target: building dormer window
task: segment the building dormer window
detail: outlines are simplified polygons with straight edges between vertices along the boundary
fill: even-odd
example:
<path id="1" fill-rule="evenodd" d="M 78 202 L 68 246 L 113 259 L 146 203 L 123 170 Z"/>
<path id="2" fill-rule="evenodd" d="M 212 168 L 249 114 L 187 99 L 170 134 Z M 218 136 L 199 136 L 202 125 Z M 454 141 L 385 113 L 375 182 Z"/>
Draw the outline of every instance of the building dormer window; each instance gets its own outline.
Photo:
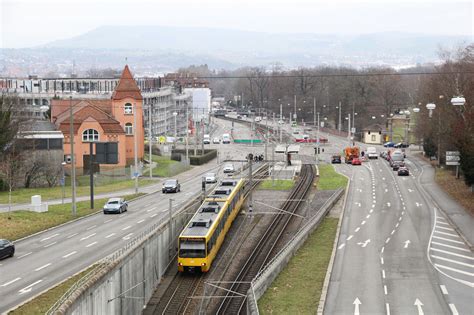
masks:
<path id="1" fill-rule="evenodd" d="M 84 131 L 82 135 L 82 141 L 85 142 L 95 142 L 99 141 L 99 134 L 97 130 L 93 129 L 88 129 Z"/>
<path id="2" fill-rule="evenodd" d="M 133 125 L 130 123 L 126 123 L 125 126 L 125 131 L 126 135 L 133 135 Z"/>
<path id="3" fill-rule="evenodd" d="M 125 115 L 129 115 L 133 114 L 133 108 L 132 104 L 128 103 L 126 103 L 124 107 L 124 113 Z"/>

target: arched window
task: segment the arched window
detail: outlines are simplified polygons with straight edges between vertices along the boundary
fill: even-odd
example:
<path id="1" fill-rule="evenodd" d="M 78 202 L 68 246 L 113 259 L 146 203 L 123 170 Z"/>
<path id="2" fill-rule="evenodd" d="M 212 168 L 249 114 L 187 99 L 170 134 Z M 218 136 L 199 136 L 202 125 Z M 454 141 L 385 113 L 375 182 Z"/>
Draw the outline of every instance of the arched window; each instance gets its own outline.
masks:
<path id="1" fill-rule="evenodd" d="M 124 107 L 124 114 L 129 115 L 133 114 L 133 108 L 132 104 L 128 103 L 126 103 Z"/>
<path id="2" fill-rule="evenodd" d="M 84 131 L 82 135 L 82 141 L 85 142 L 95 142 L 99 141 L 99 134 L 97 130 L 93 129 L 88 129 Z"/>
<path id="3" fill-rule="evenodd" d="M 126 135 L 133 135 L 133 127 L 131 123 L 126 123 L 125 126 L 125 131 Z"/>

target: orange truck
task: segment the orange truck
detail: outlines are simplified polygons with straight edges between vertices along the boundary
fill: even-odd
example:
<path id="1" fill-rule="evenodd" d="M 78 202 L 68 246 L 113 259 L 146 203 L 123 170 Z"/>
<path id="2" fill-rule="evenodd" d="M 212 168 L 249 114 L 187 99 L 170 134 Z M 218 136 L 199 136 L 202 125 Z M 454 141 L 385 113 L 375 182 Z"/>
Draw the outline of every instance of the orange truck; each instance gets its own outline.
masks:
<path id="1" fill-rule="evenodd" d="M 351 163 L 353 158 L 358 158 L 360 153 L 360 151 L 358 147 L 354 146 L 355 147 L 346 147 L 344 150 L 345 162 L 347 163 Z"/>

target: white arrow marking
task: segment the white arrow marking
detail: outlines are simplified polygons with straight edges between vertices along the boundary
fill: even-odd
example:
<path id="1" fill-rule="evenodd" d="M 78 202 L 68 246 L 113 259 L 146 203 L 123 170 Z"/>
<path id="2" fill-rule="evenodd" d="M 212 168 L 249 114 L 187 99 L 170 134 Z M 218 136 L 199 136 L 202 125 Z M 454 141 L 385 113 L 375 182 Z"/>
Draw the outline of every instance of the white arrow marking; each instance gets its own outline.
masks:
<path id="1" fill-rule="evenodd" d="M 359 309 L 359 305 L 361 305 L 362 304 L 360 300 L 357 298 L 356 298 L 353 303 L 354 305 L 354 315 L 358 315 L 360 314 Z"/>
<path id="2" fill-rule="evenodd" d="M 387 202 L 387 207 L 391 207 L 391 203 L 389 202 Z"/>
<path id="3" fill-rule="evenodd" d="M 414 303 L 415 306 L 417 306 L 418 314 L 420 315 L 424 315 L 424 313 L 422 309 L 423 304 L 417 297 Z"/>
<path id="4" fill-rule="evenodd" d="M 411 243 L 410 240 L 407 240 L 403 243 L 405 243 L 404 248 L 408 248 L 408 245 Z"/>
<path id="5" fill-rule="evenodd" d="M 417 202 L 416 203 L 417 208 L 418 207 L 422 206 L 422 204 Z"/>
<path id="6" fill-rule="evenodd" d="M 370 244 L 370 239 L 369 239 L 364 242 L 360 242 L 356 244 L 361 245 L 361 247 L 366 247 L 369 242 Z"/>
<path id="7" fill-rule="evenodd" d="M 41 280 L 39 280 L 35 282 L 24 288 L 19 290 L 18 292 L 20 292 L 20 295 L 26 293 L 30 292 L 31 291 L 33 286 L 43 281 Z"/>
<path id="8" fill-rule="evenodd" d="M 2 287 L 5 287 L 21 279 L 20 277 L 17 278 L 12 280 L 8 282 L 3 284 Z"/>
<path id="9" fill-rule="evenodd" d="M 388 191 L 388 189 L 386 187 L 385 190 L 386 194 Z"/>
<path id="10" fill-rule="evenodd" d="M 410 193 L 414 191 L 415 190 L 413 190 L 409 188 L 408 189 L 408 190 Z"/>

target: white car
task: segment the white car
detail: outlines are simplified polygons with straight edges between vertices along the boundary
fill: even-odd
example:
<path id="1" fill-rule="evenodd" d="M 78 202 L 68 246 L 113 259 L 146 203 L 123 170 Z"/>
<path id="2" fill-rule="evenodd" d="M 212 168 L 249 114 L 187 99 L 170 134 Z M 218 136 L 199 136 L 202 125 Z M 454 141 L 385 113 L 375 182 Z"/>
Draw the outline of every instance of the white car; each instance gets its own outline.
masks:
<path id="1" fill-rule="evenodd" d="M 284 124 L 284 121 L 283 120 L 279 120 L 278 123 L 278 124 L 282 125 L 280 124 Z"/>
<path id="2" fill-rule="evenodd" d="M 213 140 L 213 143 L 216 144 L 220 144 L 220 139 L 217 137 L 216 136 Z"/>
<path id="3" fill-rule="evenodd" d="M 233 173 L 234 171 L 234 166 L 231 164 L 226 164 L 223 169 L 223 173 Z"/>
<path id="4" fill-rule="evenodd" d="M 205 175 L 205 182 L 208 184 L 212 183 L 216 183 L 217 182 L 217 178 L 215 173 L 208 173 L 206 174 Z"/>

